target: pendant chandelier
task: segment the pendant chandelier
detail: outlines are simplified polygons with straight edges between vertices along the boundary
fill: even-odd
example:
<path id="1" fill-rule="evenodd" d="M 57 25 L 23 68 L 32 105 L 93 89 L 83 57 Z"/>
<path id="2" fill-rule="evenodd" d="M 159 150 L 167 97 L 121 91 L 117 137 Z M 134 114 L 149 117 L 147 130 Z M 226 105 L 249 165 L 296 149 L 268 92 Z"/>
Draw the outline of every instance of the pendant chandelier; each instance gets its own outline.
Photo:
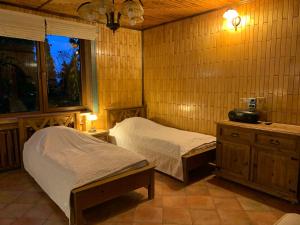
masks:
<path id="1" fill-rule="evenodd" d="M 143 6 L 141 0 L 124 0 L 120 6 L 116 5 L 114 0 L 91 0 L 93 1 L 86 2 L 79 6 L 77 12 L 80 17 L 91 22 L 95 22 L 106 23 L 106 26 L 115 32 L 120 26 L 120 21 L 121 17 L 126 21 L 132 26 L 136 25 L 137 23 L 141 23 L 145 20 L 143 19 L 144 11 Z"/>

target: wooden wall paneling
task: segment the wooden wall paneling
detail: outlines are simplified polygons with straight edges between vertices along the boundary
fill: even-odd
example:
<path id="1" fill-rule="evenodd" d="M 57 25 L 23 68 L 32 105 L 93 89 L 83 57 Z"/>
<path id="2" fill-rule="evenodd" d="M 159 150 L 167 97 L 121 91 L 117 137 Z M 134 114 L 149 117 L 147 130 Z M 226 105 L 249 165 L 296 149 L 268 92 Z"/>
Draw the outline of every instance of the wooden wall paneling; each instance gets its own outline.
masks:
<path id="1" fill-rule="evenodd" d="M 300 67 L 300 32 L 299 1 L 295 0 L 286 1 L 282 0 L 253 0 L 246 4 L 239 6 L 237 10 L 243 18 L 247 18 L 248 23 L 239 28 L 237 32 L 231 31 L 224 27 L 223 9 L 150 29 L 144 31 L 144 76 L 145 98 L 149 117 L 167 125 L 189 130 L 211 134 L 215 134 L 215 122 L 226 119 L 228 111 L 245 105 L 241 103 L 240 98 L 255 97 L 265 97 L 259 103 L 259 108 L 263 113 L 265 119 L 275 122 L 300 125 L 300 94 L 299 89 Z"/>
<path id="2" fill-rule="evenodd" d="M 99 25 L 99 36 L 97 40 L 97 58 L 99 97 L 99 113 L 98 126 L 102 128 L 106 128 L 106 113 L 104 109 L 114 107 L 138 106 L 142 104 L 142 65 L 141 32 L 122 28 L 115 33 L 115 34 L 109 30 L 103 25 Z"/>

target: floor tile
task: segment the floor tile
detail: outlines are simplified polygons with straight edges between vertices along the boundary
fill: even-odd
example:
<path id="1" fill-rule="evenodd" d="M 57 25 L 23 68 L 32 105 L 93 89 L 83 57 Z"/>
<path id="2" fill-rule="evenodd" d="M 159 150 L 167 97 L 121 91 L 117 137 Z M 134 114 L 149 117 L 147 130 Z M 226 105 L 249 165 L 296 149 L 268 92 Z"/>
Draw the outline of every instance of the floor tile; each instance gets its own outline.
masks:
<path id="1" fill-rule="evenodd" d="M 27 211 L 24 215 L 24 217 L 30 218 L 43 219 L 48 219 L 50 216 L 54 211 L 50 206 L 46 205 L 35 205 L 34 207 Z"/>
<path id="2" fill-rule="evenodd" d="M 185 195 L 185 190 L 182 186 L 182 185 L 181 185 L 166 184 L 162 185 L 162 195 L 174 195 L 178 196 L 181 195 Z"/>
<path id="3" fill-rule="evenodd" d="M 192 224 L 192 219 L 190 213 L 188 209 L 180 208 L 163 208 L 163 222 L 164 224 L 168 223 L 173 224 Z"/>
<path id="4" fill-rule="evenodd" d="M 222 220 L 222 225 L 252 225 L 252 223 L 246 212 L 242 210 L 238 211 L 226 210 L 217 210 L 221 220 Z"/>
<path id="5" fill-rule="evenodd" d="M 239 202 L 236 198 L 213 198 L 215 206 L 217 209 L 230 210 L 243 210 L 240 203 Z"/>
<path id="6" fill-rule="evenodd" d="M 13 203 L 9 205 L 8 205 L 0 211 L 0 218 L 18 218 L 22 216 L 29 210 L 34 206 L 30 204 L 25 204 Z"/>
<path id="7" fill-rule="evenodd" d="M 276 214 L 272 212 L 268 212 L 264 211 L 265 212 L 255 211 L 248 211 L 247 213 L 249 217 L 253 224 L 254 225 L 273 225 L 280 217 L 276 215 Z"/>
<path id="8" fill-rule="evenodd" d="M 280 199 L 222 179 L 219 179 L 212 175 L 206 177 L 187 186 L 178 181 L 160 173 L 156 173 L 156 188 L 155 199 L 151 200 L 147 200 L 147 189 L 141 188 L 95 207 L 89 209 L 84 212 L 84 216 L 89 225 L 192 225 L 265 225 L 270 225 L 285 213 L 290 212 L 300 213 L 300 206 L 291 204 L 287 201 Z M 30 176 L 23 172 L 17 171 L 12 171 L 7 173 L 0 173 L 0 225 L 22 224 L 64 225 L 68 225 L 68 219 L 64 214 L 46 194 L 41 189 Z"/>
<path id="9" fill-rule="evenodd" d="M 151 200 L 148 200 L 148 199 L 140 203 L 141 206 L 149 206 L 158 207 L 162 207 L 163 205 L 163 197 L 159 196 L 155 196 L 155 198 Z"/>
<path id="10" fill-rule="evenodd" d="M 22 193 L 22 191 L 1 191 L 0 189 L 0 203 L 4 204 L 6 203 L 10 203 L 17 199 Z"/>
<path id="11" fill-rule="evenodd" d="M 187 205 L 189 208 L 196 209 L 215 209 L 215 206 L 212 197 L 208 196 L 200 196 L 196 195 L 198 196 L 187 196 Z"/>
<path id="12" fill-rule="evenodd" d="M 109 222 L 117 222 L 132 223 L 134 221 L 135 209 L 131 209 L 133 210 L 124 211 L 126 212 L 119 213 L 108 219 Z"/>
<path id="13" fill-rule="evenodd" d="M 11 224 L 12 225 L 42 225 L 44 224 L 46 220 L 45 219 L 29 218 L 20 218 L 18 219 Z"/>
<path id="14" fill-rule="evenodd" d="M 186 196 L 187 195 L 203 195 L 208 196 L 210 194 L 207 187 L 204 185 L 194 185 L 190 186 L 187 186 L 185 189 Z"/>
<path id="15" fill-rule="evenodd" d="M 57 209 L 55 210 L 49 215 L 48 219 L 54 221 L 63 221 L 67 220 L 67 218 L 63 212 L 64 211 L 59 210 L 61 209 Z"/>
<path id="16" fill-rule="evenodd" d="M 39 192 L 30 191 L 26 191 L 22 193 L 19 197 L 14 200 L 15 203 L 24 203 L 33 204 L 39 201 L 42 197 L 41 193 Z"/>
<path id="17" fill-rule="evenodd" d="M 14 223 L 15 219 L 9 218 L 0 218 L 0 225 L 11 225 L 13 221 Z"/>
<path id="18" fill-rule="evenodd" d="M 221 221 L 219 216 L 216 210 L 198 210 L 192 209 L 190 212 L 191 214 L 193 225 L 221 225 Z"/>
<path id="19" fill-rule="evenodd" d="M 236 197 L 234 193 L 228 190 L 220 188 L 210 188 L 209 189 L 208 188 L 210 195 L 214 197 L 231 198 Z"/>
<path id="20" fill-rule="evenodd" d="M 137 222 L 133 223 L 132 225 L 162 225 L 162 223 L 154 223 L 140 222 L 135 223 Z M 122 225 L 124 224 L 119 224 Z"/>
<path id="21" fill-rule="evenodd" d="M 162 218 L 163 212 L 162 208 L 156 207 L 152 207 L 149 206 L 145 207 L 137 207 L 136 212 L 135 210 L 134 221 L 136 223 L 142 222 L 151 223 L 162 223 Z"/>
<path id="22" fill-rule="evenodd" d="M 187 204 L 187 200 L 185 196 L 164 196 L 163 199 L 163 207 L 167 207 L 180 208 L 185 208 Z"/>
<path id="23" fill-rule="evenodd" d="M 240 203 L 242 207 L 244 210 L 263 211 L 268 211 L 271 209 L 267 205 L 258 201 L 252 199 L 241 197 L 237 197 L 237 199 Z"/>
<path id="24" fill-rule="evenodd" d="M 69 225 L 69 222 L 68 221 L 64 221 L 50 220 L 46 220 L 44 224 L 42 225 Z"/>

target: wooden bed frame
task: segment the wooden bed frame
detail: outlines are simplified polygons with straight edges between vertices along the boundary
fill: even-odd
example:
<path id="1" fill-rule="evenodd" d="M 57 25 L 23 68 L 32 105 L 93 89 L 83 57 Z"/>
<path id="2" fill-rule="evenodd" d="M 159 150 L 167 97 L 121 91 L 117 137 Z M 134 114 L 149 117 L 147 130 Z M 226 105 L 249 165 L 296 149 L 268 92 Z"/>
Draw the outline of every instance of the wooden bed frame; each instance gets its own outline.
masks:
<path id="1" fill-rule="evenodd" d="M 130 191 L 132 191 L 138 188 L 144 187 L 148 189 L 148 199 L 154 199 L 154 166 L 150 164 L 138 169 L 133 169 L 120 174 L 96 181 L 72 190 L 71 194 L 70 203 L 71 215 L 70 219 L 71 225 L 84 225 L 83 210 L 100 204 L 106 201 L 117 197 Z M 50 126 L 62 125 L 75 128 L 75 129 L 79 128 L 79 112 L 66 112 L 62 113 L 53 113 L 20 117 L 18 120 L 19 128 L 19 139 L 20 149 L 23 150 L 24 143 L 37 130 Z"/>
<path id="2" fill-rule="evenodd" d="M 190 181 L 190 172 L 202 166 L 204 166 L 215 160 L 216 154 L 216 147 L 214 147 L 204 152 L 197 152 L 197 148 L 193 149 L 194 150 L 182 156 L 183 170 L 183 176 L 184 184 L 187 185 Z M 110 108 L 106 109 L 107 113 L 107 127 L 108 129 L 112 128 L 115 124 L 127 118 L 134 117 L 142 117 L 147 118 L 146 115 L 146 111 L 144 106 L 139 106 L 135 107 L 115 108 Z"/>

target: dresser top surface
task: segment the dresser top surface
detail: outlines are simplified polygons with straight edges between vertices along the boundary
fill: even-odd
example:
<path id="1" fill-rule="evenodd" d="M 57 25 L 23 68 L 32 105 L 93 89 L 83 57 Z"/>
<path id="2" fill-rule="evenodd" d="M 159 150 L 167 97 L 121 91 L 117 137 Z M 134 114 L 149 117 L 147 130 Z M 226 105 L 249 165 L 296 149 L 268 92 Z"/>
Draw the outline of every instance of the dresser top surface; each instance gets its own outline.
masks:
<path id="1" fill-rule="evenodd" d="M 260 130 L 272 132 L 282 133 L 286 134 L 290 134 L 300 136 L 300 126 L 286 124 L 274 123 L 267 125 L 264 123 L 253 124 L 247 123 L 236 122 L 232 121 L 226 121 L 221 121 L 216 124 L 225 125 L 239 127 L 244 128 Z"/>

